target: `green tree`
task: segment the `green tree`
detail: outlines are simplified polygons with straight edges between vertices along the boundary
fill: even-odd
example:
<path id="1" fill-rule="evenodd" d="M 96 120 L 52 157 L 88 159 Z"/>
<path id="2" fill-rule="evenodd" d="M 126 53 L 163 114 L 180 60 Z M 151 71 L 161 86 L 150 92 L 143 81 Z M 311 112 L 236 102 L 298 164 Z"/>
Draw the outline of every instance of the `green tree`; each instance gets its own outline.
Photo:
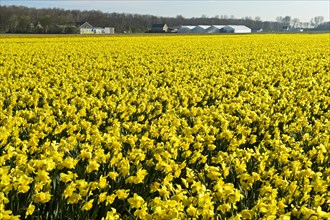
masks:
<path id="1" fill-rule="evenodd" d="M 31 27 L 30 16 L 24 16 L 20 18 L 18 22 L 17 29 L 16 27 L 16 32 L 21 33 L 29 33 L 31 31 Z"/>

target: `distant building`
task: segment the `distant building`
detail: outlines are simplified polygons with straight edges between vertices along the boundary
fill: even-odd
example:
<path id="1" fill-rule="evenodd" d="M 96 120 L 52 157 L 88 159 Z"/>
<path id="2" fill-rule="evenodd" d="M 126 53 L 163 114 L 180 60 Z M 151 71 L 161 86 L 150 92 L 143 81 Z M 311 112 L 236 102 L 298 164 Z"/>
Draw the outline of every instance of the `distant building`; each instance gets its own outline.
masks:
<path id="1" fill-rule="evenodd" d="M 321 24 L 317 27 L 316 26 L 316 30 L 320 30 L 323 31 L 321 30 L 325 31 L 329 31 L 330 29 L 330 22 L 325 22 Z"/>
<path id="2" fill-rule="evenodd" d="M 99 27 L 94 27 L 90 24 L 88 22 L 84 22 L 79 28 L 80 32 L 80 34 L 114 34 L 114 28 L 110 27 L 103 27 L 105 28 Z"/>
<path id="3" fill-rule="evenodd" d="M 192 29 L 193 29 L 197 26 L 185 25 L 184 26 L 180 26 L 178 29 L 178 33 L 191 33 Z"/>
<path id="4" fill-rule="evenodd" d="M 250 33 L 252 32 L 251 29 L 244 25 L 228 25 L 220 29 L 220 32 L 223 33 Z"/>
<path id="5" fill-rule="evenodd" d="M 281 30 L 285 32 L 302 32 L 305 30 L 303 28 L 299 27 L 293 28 L 295 27 L 287 26 L 283 26 Z"/>
<path id="6" fill-rule="evenodd" d="M 235 29 L 233 27 L 229 26 L 226 26 L 222 28 L 218 31 L 221 33 L 235 33 Z"/>
<path id="7" fill-rule="evenodd" d="M 178 31 L 179 30 L 175 27 L 168 27 L 168 28 L 167 32 L 172 33 L 177 33 Z"/>
<path id="8" fill-rule="evenodd" d="M 223 28 L 224 27 L 226 26 L 224 25 L 211 25 L 210 27 L 206 29 L 206 33 L 219 33 L 219 30 Z"/>
<path id="9" fill-rule="evenodd" d="M 257 33 L 263 32 L 263 29 L 261 28 L 257 29 L 259 28 L 255 29 L 253 29 L 252 32 Z"/>
<path id="10" fill-rule="evenodd" d="M 296 32 L 304 32 L 304 29 L 302 28 L 295 28 L 291 31 Z"/>
<path id="11" fill-rule="evenodd" d="M 206 30 L 211 26 L 209 25 L 198 25 L 192 29 L 191 32 L 192 33 L 206 33 Z"/>
<path id="12" fill-rule="evenodd" d="M 150 32 L 155 33 L 161 33 L 168 32 L 168 28 L 167 24 L 152 24 L 152 26 Z"/>
<path id="13" fill-rule="evenodd" d="M 178 28 L 178 33 L 251 33 L 251 29 L 246 26 L 242 25 L 197 25 L 193 26 L 189 25 L 183 25 Z"/>
<path id="14" fill-rule="evenodd" d="M 31 23 L 30 22 L 30 26 L 32 29 L 35 28 L 43 29 L 43 27 L 40 23 L 40 22 L 35 23 L 37 24 Z"/>

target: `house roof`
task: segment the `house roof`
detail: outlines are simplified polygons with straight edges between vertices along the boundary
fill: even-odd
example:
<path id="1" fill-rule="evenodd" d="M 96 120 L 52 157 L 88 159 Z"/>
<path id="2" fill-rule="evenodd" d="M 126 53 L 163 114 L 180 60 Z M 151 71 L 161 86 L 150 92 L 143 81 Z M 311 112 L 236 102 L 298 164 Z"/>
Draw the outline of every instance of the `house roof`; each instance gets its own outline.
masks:
<path id="1" fill-rule="evenodd" d="M 152 28 L 162 28 L 167 24 L 152 24 Z"/>
<path id="2" fill-rule="evenodd" d="M 83 23 L 80 27 L 81 28 L 93 28 L 93 26 L 87 22 Z"/>

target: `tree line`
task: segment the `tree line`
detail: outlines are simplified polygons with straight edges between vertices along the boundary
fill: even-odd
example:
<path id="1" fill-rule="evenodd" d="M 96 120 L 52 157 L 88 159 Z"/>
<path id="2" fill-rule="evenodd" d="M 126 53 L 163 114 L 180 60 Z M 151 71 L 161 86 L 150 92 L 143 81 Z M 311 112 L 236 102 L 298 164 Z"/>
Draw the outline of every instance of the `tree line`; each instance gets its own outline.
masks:
<path id="1" fill-rule="evenodd" d="M 297 27 L 299 23 L 299 19 L 291 19 L 291 16 L 279 17 L 274 21 L 262 21 L 260 17 L 252 18 L 251 17 L 237 18 L 227 15 L 211 17 L 204 16 L 193 18 L 186 18 L 180 15 L 173 17 L 162 17 L 150 15 L 145 15 L 121 13 L 106 13 L 96 10 L 85 11 L 75 10 L 67 10 L 56 8 L 39 9 L 20 6 L 0 6 L 0 33 L 34 33 L 57 34 L 74 34 L 79 32 L 79 26 L 87 21 L 95 27 L 114 27 L 117 33 L 144 33 L 148 31 L 153 23 L 165 23 L 171 27 L 182 25 L 210 25 L 214 24 L 223 25 L 230 24 L 245 25 L 254 30 L 262 30 L 266 32 L 274 32 L 281 31 L 284 25 L 291 25 Z M 313 23 L 310 27 L 322 25 L 323 19 L 319 15 L 318 18 L 312 19 Z M 328 29 L 329 22 L 326 25 Z"/>

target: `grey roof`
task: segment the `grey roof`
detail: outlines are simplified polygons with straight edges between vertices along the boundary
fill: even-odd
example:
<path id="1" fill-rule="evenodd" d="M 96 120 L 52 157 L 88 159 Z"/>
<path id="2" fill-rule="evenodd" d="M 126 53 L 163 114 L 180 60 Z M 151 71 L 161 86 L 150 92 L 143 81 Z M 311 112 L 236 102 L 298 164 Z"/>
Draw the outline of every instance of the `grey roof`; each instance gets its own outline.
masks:
<path id="1" fill-rule="evenodd" d="M 83 23 L 80 27 L 81 28 L 93 28 L 93 26 L 87 22 Z"/>
<path id="2" fill-rule="evenodd" d="M 227 30 L 234 30 L 236 34 L 237 33 L 247 33 L 251 32 L 251 29 L 248 27 L 244 25 L 181 25 L 178 30 L 180 33 L 180 30 L 184 30 L 188 31 L 189 30 L 195 32 L 204 30 L 206 34 L 207 33 L 211 33 L 215 32 L 215 29 L 222 30 L 220 29 Z"/>
<path id="3" fill-rule="evenodd" d="M 214 27 L 220 29 L 226 26 L 227 25 L 211 25 Z"/>
<path id="4" fill-rule="evenodd" d="M 206 29 L 212 26 L 210 25 L 197 25 L 200 27 L 204 29 Z"/>
<path id="5" fill-rule="evenodd" d="M 167 24 L 152 24 L 152 28 L 162 28 Z"/>

